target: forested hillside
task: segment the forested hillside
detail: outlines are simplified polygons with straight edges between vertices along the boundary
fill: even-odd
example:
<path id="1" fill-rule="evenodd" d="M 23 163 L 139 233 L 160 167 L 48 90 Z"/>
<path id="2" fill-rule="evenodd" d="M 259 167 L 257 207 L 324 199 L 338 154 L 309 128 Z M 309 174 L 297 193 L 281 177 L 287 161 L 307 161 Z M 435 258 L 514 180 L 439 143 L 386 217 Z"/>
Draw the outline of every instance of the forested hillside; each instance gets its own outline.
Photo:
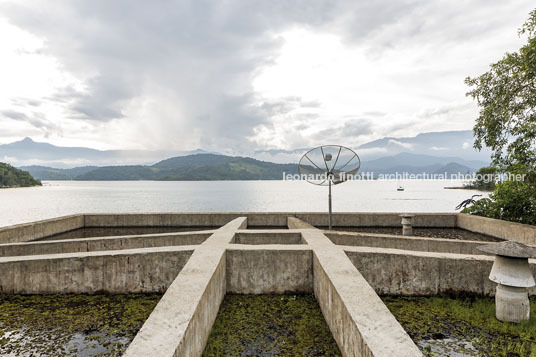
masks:
<path id="1" fill-rule="evenodd" d="M 37 186 L 42 184 L 39 180 L 35 180 L 27 171 L 20 170 L 8 164 L 4 163 L 0 163 L 0 188 L 13 187 L 24 187 Z"/>

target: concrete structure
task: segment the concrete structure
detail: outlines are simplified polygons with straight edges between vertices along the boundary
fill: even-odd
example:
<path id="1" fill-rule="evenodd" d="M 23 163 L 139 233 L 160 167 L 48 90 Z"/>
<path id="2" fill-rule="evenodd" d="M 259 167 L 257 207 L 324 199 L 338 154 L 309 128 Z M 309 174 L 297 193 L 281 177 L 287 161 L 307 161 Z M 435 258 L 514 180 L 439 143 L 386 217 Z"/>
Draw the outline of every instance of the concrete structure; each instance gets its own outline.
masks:
<path id="1" fill-rule="evenodd" d="M 518 242 L 508 241 L 503 242 L 479 247 L 479 250 L 488 253 L 495 254 L 495 260 L 489 276 L 490 280 L 497 283 L 496 294 L 495 298 L 496 302 L 496 318 L 502 321 L 513 322 L 519 322 L 530 319 L 530 304 L 527 289 L 536 285 L 533 275 L 528 262 L 528 258 L 536 258 L 536 248 L 527 246 Z"/>
<path id="2" fill-rule="evenodd" d="M 419 350 L 376 294 L 409 295 L 435 295 L 447 293 L 471 293 L 490 296 L 495 294 L 495 284 L 487 278 L 494 258 L 477 250 L 487 242 L 396 235 L 320 230 L 328 224 L 325 213 L 204 213 L 168 214 L 99 214 L 77 215 L 0 229 L 0 291 L 10 293 L 115 292 L 166 292 L 127 350 L 125 356 L 197 356 L 201 355 L 221 302 L 226 292 L 263 294 L 268 293 L 313 292 L 343 356 L 421 356 Z M 501 238 L 536 243 L 536 228 L 465 215 L 449 214 L 416 214 L 413 227 L 463 228 Z M 400 213 L 346 213 L 333 215 L 334 228 L 341 230 L 365 226 L 400 227 Z M 77 230 L 83 228 L 103 233 L 106 229 L 131 234 L 105 237 L 77 238 Z M 136 234 L 136 228 L 160 228 L 164 233 Z M 69 239 L 45 240 L 57 234 L 65 234 Z M 528 265 L 534 273 L 536 264 L 531 258 Z"/>
<path id="3" fill-rule="evenodd" d="M 403 236 L 412 236 L 413 234 L 413 219 L 416 215 L 404 213 L 399 216 L 402 218 L 401 222 L 403 229 Z"/>

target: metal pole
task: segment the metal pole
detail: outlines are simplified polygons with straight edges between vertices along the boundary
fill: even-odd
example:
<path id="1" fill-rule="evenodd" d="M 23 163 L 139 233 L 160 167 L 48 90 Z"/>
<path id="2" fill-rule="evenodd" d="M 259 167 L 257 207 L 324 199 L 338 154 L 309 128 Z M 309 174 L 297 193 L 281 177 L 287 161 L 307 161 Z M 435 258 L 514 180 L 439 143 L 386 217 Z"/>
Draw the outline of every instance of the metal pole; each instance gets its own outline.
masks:
<path id="1" fill-rule="evenodd" d="M 329 180 L 329 192 L 328 196 L 329 206 L 329 230 L 332 230 L 332 203 L 331 186 L 331 180 Z"/>

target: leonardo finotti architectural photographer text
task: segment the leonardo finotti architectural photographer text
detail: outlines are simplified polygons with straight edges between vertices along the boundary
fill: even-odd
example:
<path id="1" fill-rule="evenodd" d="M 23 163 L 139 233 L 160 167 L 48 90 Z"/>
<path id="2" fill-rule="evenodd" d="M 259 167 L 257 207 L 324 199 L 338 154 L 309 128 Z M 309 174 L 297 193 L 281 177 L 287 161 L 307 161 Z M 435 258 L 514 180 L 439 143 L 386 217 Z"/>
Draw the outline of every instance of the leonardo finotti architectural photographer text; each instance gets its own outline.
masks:
<path id="1" fill-rule="evenodd" d="M 453 180 L 478 181 L 486 183 L 508 181 L 525 181 L 526 174 L 513 174 L 509 173 L 499 174 L 486 174 L 464 173 L 450 174 L 446 173 L 436 174 L 421 173 L 417 174 L 405 172 L 399 173 L 374 175 L 374 172 L 365 172 L 355 174 L 337 173 L 331 174 L 333 180 L 341 181 L 356 180 L 383 180 L 388 181 L 411 180 Z M 296 181 L 296 180 L 315 181 L 326 181 L 330 178 L 326 173 L 312 174 L 288 174 L 283 172 L 283 180 Z"/>

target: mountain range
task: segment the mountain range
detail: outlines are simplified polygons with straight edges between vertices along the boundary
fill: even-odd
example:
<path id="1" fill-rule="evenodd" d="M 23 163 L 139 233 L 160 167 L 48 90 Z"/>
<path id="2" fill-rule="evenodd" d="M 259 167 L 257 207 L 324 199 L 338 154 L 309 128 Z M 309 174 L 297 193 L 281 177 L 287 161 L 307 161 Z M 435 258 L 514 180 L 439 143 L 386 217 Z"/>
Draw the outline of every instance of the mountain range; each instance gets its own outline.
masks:
<path id="1" fill-rule="evenodd" d="M 0 161 L 9 162 L 15 166 L 38 165 L 61 168 L 69 168 L 85 166 L 99 166 L 133 164 L 140 164 L 144 165 L 151 164 L 167 157 L 180 156 L 209 152 L 199 149 L 191 151 L 160 151 L 138 150 L 99 150 L 83 147 L 65 147 L 57 146 L 47 143 L 34 141 L 30 138 L 25 138 L 22 140 L 11 143 L 0 145 Z"/>
<path id="2" fill-rule="evenodd" d="M 214 154 L 195 154 L 167 159 L 150 166 L 140 165 L 112 166 L 98 167 L 90 166 L 67 169 L 61 169 L 42 166 L 26 166 L 20 167 L 39 180 L 105 180 L 159 180 L 178 181 L 201 180 L 281 180 L 284 174 L 298 174 L 298 168 L 296 164 L 282 164 L 267 162 L 245 157 L 237 157 Z M 383 158 L 362 163 L 360 173 L 372 172 L 376 178 L 381 174 L 407 173 L 412 174 L 453 174 L 473 172 L 481 167 L 486 166 L 486 162 L 474 161 L 468 161 L 454 157 L 439 158 L 427 155 L 419 155 L 407 153 L 402 153 L 394 156 Z"/>
<path id="3" fill-rule="evenodd" d="M 252 157 L 230 156 L 199 150 L 181 152 L 163 151 L 113 150 L 104 151 L 81 147 L 61 147 L 46 143 L 35 142 L 29 138 L 9 144 L 0 145 L 0 161 L 5 161 L 30 172 L 35 177 L 42 180 L 228 180 L 281 179 L 284 172 L 290 174 L 297 173 L 297 161 L 310 148 L 304 148 L 293 150 L 264 150 L 253 152 Z M 373 172 L 376 177 L 380 174 L 403 173 L 416 174 L 423 173 L 432 174 L 445 173 L 449 174 L 473 172 L 489 164 L 489 153 L 475 151 L 472 147 L 472 131 L 425 133 L 409 138 L 400 138 L 388 137 L 353 148 L 360 154 L 362 164 L 360 172 Z"/>
<path id="4" fill-rule="evenodd" d="M 368 161 L 386 157 L 394 156 L 401 153 L 421 154 L 425 153 L 428 155 L 436 157 L 451 157 L 462 158 L 466 160 L 477 160 L 483 162 L 490 162 L 491 152 L 485 148 L 479 152 L 473 148 L 474 137 L 471 130 L 464 130 L 462 131 L 428 132 L 419 134 L 413 137 L 387 137 L 366 143 L 358 146 L 346 145 L 357 152 L 363 161 Z M 290 150 L 259 150 L 255 151 L 253 157 L 267 161 L 278 162 L 297 162 L 301 156 L 311 148 L 301 148 Z"/>
<path id="5" fill-rule="evenodd" d="M 279 164 L 261 161 L 245 157 L 236 157 L 213 154 L 195 154 L 167 159 L 150 166 L 139 165 L 93 167 L 89 166 L 69 169 L 60 169 L 41 166 L 25 166 L 21 168 L 27 171 L 35 177 L 44 180 L 77 180 L 100 181 L 127 180 L 189 181 L 194 180 L 208 181 L 213 180 L 280 180 L 284 174 L 296 174 L 298 170 L 296 164 Z"/>

